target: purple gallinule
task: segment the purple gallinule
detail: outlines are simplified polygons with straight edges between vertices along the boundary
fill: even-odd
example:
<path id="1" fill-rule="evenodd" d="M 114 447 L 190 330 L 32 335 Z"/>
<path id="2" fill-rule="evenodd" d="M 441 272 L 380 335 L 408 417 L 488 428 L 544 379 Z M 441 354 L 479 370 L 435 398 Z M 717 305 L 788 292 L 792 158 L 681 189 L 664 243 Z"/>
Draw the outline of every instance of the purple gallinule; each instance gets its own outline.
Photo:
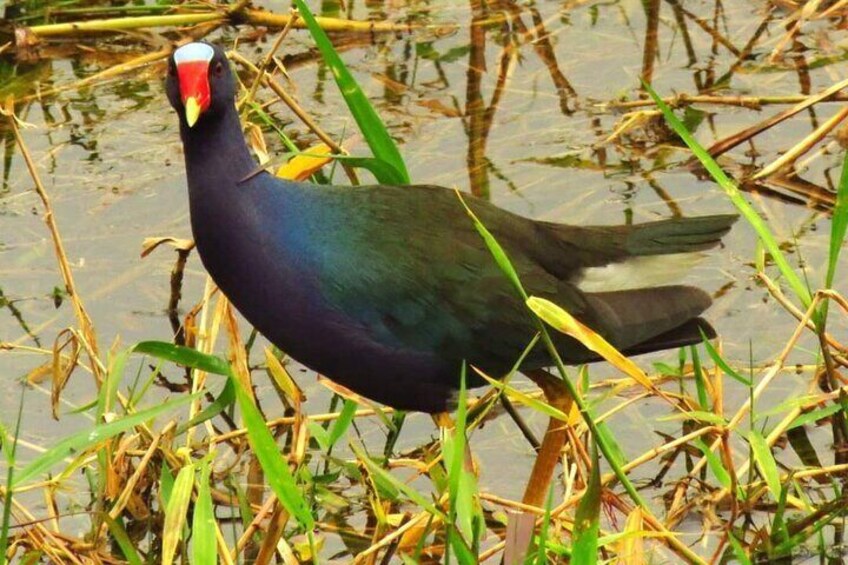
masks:
<path id="1" fill-rule="evenodd" d="M 537 331 L 527 309 L 499 269 L 454 192 L 438 186 L 320 186 L 284 180 L 264 172 L 254 175 L 257 165 L 246 146 L 234 101 L 237 87 L 222 49 L 205 43 L 192 43 L 177 49 L 169 61 L 168 96 L 179 117 L 188 181 L 192 231 L 204 266 L 235 307 L 267 338 L 298 361 L 362 395 L 399 409 L 436 413 L 447 409 L 458 387 L 462 360 L 494 376 L 506 374 Z M 643 353 L 700 342 L 702 330 L 711 336 L 714 330 L 698 317 L 712 302 L 706 293 L 690 286 L 655 286 L 663 273 L 689 254 L 716 246 L 736 219 L 735 215 L 716 215 L 613 227 L 577 227 L 523 218 L 467 194 L 464 200 L 504 247 L 528 292 L 554 301 L 625 353 Z M 596 356 L 574 340 L 558 333 L 554 339 L 564 360 L 572 365 L 596 360 Z M 531 373 L 552 363 L 546 351 L 540 346 L 529 354 L 521 368 Z M 470 373 L 469 387 L 485 383 Z"/>

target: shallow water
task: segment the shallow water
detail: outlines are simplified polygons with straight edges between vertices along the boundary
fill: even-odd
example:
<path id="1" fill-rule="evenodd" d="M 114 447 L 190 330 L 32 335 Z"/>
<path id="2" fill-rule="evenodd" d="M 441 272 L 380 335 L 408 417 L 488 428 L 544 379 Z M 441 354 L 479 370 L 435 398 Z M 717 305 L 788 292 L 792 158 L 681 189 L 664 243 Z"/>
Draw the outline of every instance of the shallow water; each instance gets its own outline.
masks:
<path id="1" fill-rule="evenodd" d="M 600 149 L 594 147 L 620 125 L 623 115 L 604 106 L 620 97 L 637 98 L 647 20 L 641 1 L 615 2 L 539 2 L 532 8 L 513 6 L 529 31 L 527 37 L 491 10 L 482 32 L 470 25 L 476 9 L 448 2 L 373 4 L 350 3 L 352 16 L 459 26 L 454 33 L 439 37 L 429 32 L 338 37 L 344 58 L 398 141 L 414 182 L 452 186 L 488 195 L 497 205 L 528 216 L 577 224 L 637 222 L 668 217 L 733 212 L 733 207 L 714 183 L 700 180 L 682 166 L 689 153 L 658 143 L 642 129 Z M 137 73 L 19 106 L 18 117 L 32 125 L 23 132 L 52 203 L 79 292 L 94 321 L 104 351 L 118 336 L 123 344 L 173 337 L 166 312 L 174 253 L 164 247 L 141 260 L 141 241 L 152 236 L 190 237 L 184 174 L 177 124 L 162 89 L 163 66 L 152 65 Z M 4 125 L 4 176 L 0 191 L 0 289 L 7 301 L 0 313 L 0 341 L 49 349 L 62 329 L 75 324 L 69 301 L 55 305 L 54 289 L 62 285 L 38 200 L 20 154 Z M 751 229 L 740 221 L 720 249 L 710 253 L 686 280 L 713 292 L 724 289 L 707 315 L 721 335 L 727 357 L 740 365 L 768 363 L 782 348 L 796 324 L 753 279 L 756 243 Z M 786 15 L 775 11 L 769 32 L 718 95 L 772 96 L 816 92 L 846 77 L 844 63 L 810 65 L 807 90 L 802 90 L 804 65 L 833 54 L 827 25 L 812 26 L 801 40 L 808 49 L 769 66 L 764 62 L 783 34 L 779 22 Z M 737 58 L 684 15 L 696 61 L 689 62 L 683 31 L 669 4 L 662 4 L 652 84 L 661 94 L 698 93 L 698 85 L 725 73 Z M 306 31 L 293 31 L 282 46 L 291 82 L 285 82 L 302 105 L 334 138 L 356 130 L 329 74 L 309 52 L 312 43 Z M 803 260 L 814 287 L 823 278 L 830 226 L 828 216 L 801 203 L 749 194 L 781 241 L 792 244 L 791 263 Z M 481 459 L 482 488 L 506 497 L 518 497 L 532 460 L 530 449 L 507 418 L 490 423 L 473 438 L 474 454 Z M 745 143 L 722 158 L 730 168 L 768 163 L 840 109 L 838 104 L 823 103 L 756 138 L 754 158 Z M 68 84 L 110 66 L 115 60 L 74 51 L 73 56 L 24 64 L 5 58 L 3 70 L 16 76 L 23 91 Z M 50 419 L 49 379 L 27 391 L 21 438 L 41 447 L 91 422 L 76 415 Z M 732 0 L 718 12 L 713 2 L 687 3 L 685 7 L 742 48 L 766 15 L 765 5 Z M 652 429 L 679 432 L 679 423 L 655 423 L 657 401 L 644 401 L 610 421 L 630 457 L 658 443 Z M 7 426 L 18 406 L 22 378 L 50 359 L 41 353 L 17 349 L 0 352 L 0 415 Z M 706 146 L 786 108 L 767 105 L 761 112 L 736 107 L 699 105 L 707 113 L 696 134 Z M 499 64 L 513 49 L 517 56 L 501 75 L 502 88 L 485 142 L 461 115 L 478 97 L 487 108 L 499 86 Z M 811 374 L 783 374 L 760 401 L 767 407 L 808 391 Z M 841 158 L 837 154 L 818 156 L 801 175 L 805 180 L 825 188 L 837 180 Z M 77 370 L 62 396 L 65 414 L 94 398 L 89 375 Z M 205 274 L 195 254 L 188 262 L 182 313 L 202 297 Z M 325 412 L 330 395 L 308 370 L 294 373 L 309 398 L 309 413 Z M 428 417 L 413 416 L 400 439 L 399 450 L 419 445 L 436 434 Z M 306 147 L 316 140 L 280 103 L 271 108 L 290 136 Z M 255 45 L 244 41 L 238 51 L 256 61 L 273 42 L 273 33 Z M 217 31 L 211 38 L 230 46 L 246 29 Z M 725 392 L 728 413 L 746 400 L 747 392 Z M 674 365 L 676 352 L 639 359 L 644 368 L 659 359 Z M 830 327 L 837 336 L 846 330 L 845 317 L 835 312 Z M 594 379 L 618 377 L 609 366 L 592 367 Z M 798 349 L 791 361 L 814 364 L 815 356 Z M 272 131 L 265 136 L 273 152 L 284 150 Z M 265 6 L 283 12 L 289 4 L 269 1 Z M 376 429 L 365 433 L 379 445 L 383 435 Z M 540 55 L 546 49 L 556 57 L 546 65 Z M 533 33 L 534 16 L 546 32 Z M 537 427 L 544 423 L 528 411 L 528 419 Z M 353 152 L 365 154 L 365 144 L 360 140 Z M 814 339 L 802 340 L 813 351 Z M 829 434 L 814 434 L 826 443 Z M 469 160 L 470 146 L 479 149 Z"/>

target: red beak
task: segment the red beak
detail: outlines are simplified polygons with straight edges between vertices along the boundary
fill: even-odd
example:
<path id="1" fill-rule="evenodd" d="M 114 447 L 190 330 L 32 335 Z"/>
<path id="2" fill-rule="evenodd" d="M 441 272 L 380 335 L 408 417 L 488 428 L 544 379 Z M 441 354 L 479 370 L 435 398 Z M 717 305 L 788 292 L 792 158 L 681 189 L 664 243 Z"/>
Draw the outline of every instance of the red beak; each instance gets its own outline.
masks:
<path id="1" fill-rule="evenodd" d="M 191 60 L 178 63 L 177 68 L 181 96 L 186 112 L 186 122 L 191 127 L 195 124 L 201 113 L 207 110 L 211 101 L 210 89 L 208 79 L 208 61 L 202 60 Z"/>

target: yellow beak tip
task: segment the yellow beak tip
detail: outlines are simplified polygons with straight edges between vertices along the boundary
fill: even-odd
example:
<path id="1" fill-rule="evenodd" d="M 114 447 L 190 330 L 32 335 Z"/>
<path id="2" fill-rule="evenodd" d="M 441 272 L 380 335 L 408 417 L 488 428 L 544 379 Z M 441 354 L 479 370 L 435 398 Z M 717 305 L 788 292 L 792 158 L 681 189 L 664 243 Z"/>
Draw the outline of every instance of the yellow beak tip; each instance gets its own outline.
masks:
<path id="1" fill-rule="evenodd" d="M 190 97 L 186 99 L 184 106 L 185 106 L 185 112 L 186 122 L 189 127 L 193 127 L 199 118 L 201 111 L 200 105 L 196 98 Z"/>

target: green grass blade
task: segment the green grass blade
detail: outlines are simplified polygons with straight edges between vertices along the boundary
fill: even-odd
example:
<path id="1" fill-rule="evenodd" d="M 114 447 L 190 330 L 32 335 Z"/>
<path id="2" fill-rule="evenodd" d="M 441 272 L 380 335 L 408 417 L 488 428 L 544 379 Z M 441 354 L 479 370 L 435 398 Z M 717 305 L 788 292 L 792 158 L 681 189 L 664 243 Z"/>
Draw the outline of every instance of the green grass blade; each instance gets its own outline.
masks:
<path id="1" fill-rule="evenodd" d="M 588 485 L 585 493 L 581 500 L 576 512 L 573 535 L 574 539 L 572 551 L 572 562 L 584 565 L 593 565 L 597 562 L 600 506 L 601 498 L 600 466 L 597 448 L 593 443 L 592 454 L 592 467 Z"/>
<path id="2" fill-rule="evenodd" d="M 833 211 L 830 239 L 828 263 L 828 267 L 825 284 L 827 288 L 831 287 L 834 279 L 840 253 L 848 227 L 848 152 L 846 152 L 843 163 L 840 181 L 837 191 L 836 205 Z"/>
<path id="3" fill-rule="evenodd" d="M 135 413 L 105 424 L 98 425 L 90 430 L 84 430 L 65 438 L 48 450 L 37 457 L 24 467 L 12 483 L 16 487 L 48 470 L 69 455 L 92 448 L 103 441 L 128 430 L 135 426 L 153 419 L 177 407 L 187 404 L 200 397 L 201 393 L 186 395 L 154 407 Z"/>
<path id="4" fill-rule="evenodd" d="M 768 488 L 775 500 L 779 500 L 781 496 L 781 492 L 782 488 L 778 468 L 770 447 L 763 436 L 757 429 L 752 429 L 748 434 L 748 440 L 753 452 L 753 456 L 756 464 L 766 482 Z"/>
<path id="5" fill-rule="evenodd" d="M 526 406 L 551 418 L 554 418 L 564 422 L 568 422 L 568 415 L 547 403 L 543 400 L 538 399 L 517 389 L 502 381 L 496 380 L 486 375 L 481 375 L 491 386 L 501 391 L 511 399 L 519 401 L 522 405 Z"/>
<path id="6" fill-rule="evenodd" d="M 354 167 L 365 169 L 372 173 L 379 183 L 391 185 L 400 185 L 409 184 L 409 179 L 404 176 L 395 167 L 380 159 L 364 157 L 340 155 L 327 155 L 332 159 Z"/>
<path id="7" fill-rule="evenodd" d="M 0 425 L 0 446 L 7 460 L 7 471 L 5 495 L 3 501 L 2 527 L 0 531 L 0 563 L 5 563 L 5 557 L 8 545 L 8 536 L 11 525 L 11 515 L 14 479 L 15 481 L 14 471 L 16 463 L 16 453 L 20 432 L 26 387 L 22 387 L 14 434 L 10 439 L 4 425 Z"/>
<path id="8" fill-rule="evenodd" d="M 770 538 L 774 544 L 779 544 L 789 539 L 789 532 L 787 528 L 786 515 L 786 506 L 789 490 L 789 488 L 782 488 L 778 502 L 777 510 L 775 512 L 772 522 Z"/>
<path id="9" fill-rule="evenodd" d="M 705 444 L 701 438 L 696 438 L 693 443 L 703 454 L 706 457 L 708 466 L 716 478 L 723 487 L 729 490 L 733 484 L 729 473 L 725 468 L 718 456 Z"/>
<path id="10" fill-rule="evenodd" d="M 459 565 L 478 565 L 479 561 L 473 551 L 467 547 L 461 537 L 453 533 L 449 533 L 450 543 L 449 547 L 453 549 Z M 445 564 L 450 563 L 449 556 L 446 554 Z"/>
<path id="11" fill-rule="evenodd" d="M 626 464 L 628 460 L 622 448 L 615 438 L 615 437 L 607 422 L 601 422 L 597 424 L 598 435 L 602 439 L 608 450 L 605 456 L 616 466 L 620 467 Z"/>
<path id="12" fill-rule="evenodd" d="M 466 466 L 467 440 L 467 407 L 466 374 L 467 366 L 463 363 L 461 370 L 460 388 L 457 406 L 455 429 L 451 430 L 444 430 L 443 452 L 449 479 L 449 497 L 450 511 L 449 520 L 462 535 L 472 548 L 478 546 L 480 527 L 482 520 L 481 512 L 477 502 L 478 491 L 476 477 Z"/>
<path id="13" fill-rule="evenodd" d="M 187 512 L 194 485 L 195 466 L 190 464 L 180 469 L 174 484 L 171 495 L 166 507 L 163 527 L 162 542 L 162 555 L 161 564 L 170 565 L 174 562 L 174 557 L 185 526 Z"/>
<path id="14" fill-rule="evenodd" d="M 668 106 L 648 84 L 643 82 L 645 88 L 661 111 L 671 128 L 677 133 L 723 190 L 742 215 L 753 228 L 794 292 L 806 308 L 810 305 L 812 298 L 806 286 L 796 272 L 789 264 L 765 221 L 760 216 L 746 200 L 741 192 L 704 148 L 698 143 Z"/>
<path id="15" fill-rule="evenodd" d="M 661 422 L 668 421 L 691 420 L 722 426 L 727 426 L 727 420 L 720 415 L 713 412 L 703 411 L 697 411 L 677 412 L 668 416 L 658 418 L 657 421 Z"/>
<path id="16" fill-rule="evenodd" d="M 750 388 L 753 384 L 751 380 L 743 376 L 733 369 L 729 365 L 721 356 L 706 336 L 701 329 L 701 332 L 703 343 L 707 352 L 710 357 L 723 372 L 728 376 Z"/>
<path id="17" fill-rule="evenodd" d="M 345 100 L 358 126 L 375 157 L 397 170 L 398 177 L 404 180 L 403 184 L 409 184 L 409 175 L 402 157 L 394 141 L 389 134 L 384 124 L 339 56 L 325 32 L 321 28 L 303 0 L 293 0 L 300 16 L 306 24 L 325 62 L 330 69 Z"/>
<path id="18" fill-rule="evenodd" d="M 698 351 L 695 345 L 689 347 L 693 365 L 693 372 L 697 395 L 700 406 L 702 410 L 709 410 L 709 406 L 706 383 L 705 376 L 702 368 Z"/>
<path id="19" fill-rule="evenodd" d="M 528 556 L 528 560 L 535 565 L 546 565 L 548 561 L 547 558 L 547 546 L 549 541 L 551 518 L 551 512 L 553 505 L 553 485 L 551 485 L 546 500 L 545 511 L 538 535 L 535 555 L 535 559 L 531 560 L 532 556 Z"/>
<path id="20" fill-rule="evenodd" d="M 722 486 L 729 490 L 732 488 L 732 480 L 729 472 L 725 467 L 720 459 L 706 444 L 701 438 L 696 438 L 693 443 L 703 454 L 707 461 L 707 464 L 713 474 Z M 739 500 L 745 500 L 744 491 L 738 486 L 736 494 Z"/>
<path id="21" fill-rule="evenodd" d="M 789 555 L 796 550 L 807 540 L 820 532 L 834 521 L 843 517 L 844 512 L 840 511 L 833 511 L 826 514 L 820 519 L 807 526 L 773 549 L 771 553 L 770 557 L 776 557 Z"/>
<path id="22" fill-rule="evenodd" d="M 178 435 L 183 433 L 189 429 L 215 417 L 233 404 L 235 400 L 235 393 L 232 381 L 228 378 L 220 394 L 209 405 L 187 422 L 179 425 L 176 432 Z"/>
<path id="23" fill-rule="evenodd" d="M 174 486 L 175 478 L 172 473 L 170 468 L 167 464 L 163 464 L 160 469 L 159 482 L 159 491 L 160 503 L 162 507 L 166 507 L 171 497 L 171 494 Z"/>
<path id="24" fill-rule="evenodd" d="M 359 460 L 365 465 L 369 472 L 391 488 L 402 494 L 408 499 L 433 515 L 445 519 L 444 513 L 439 509 L 429 500 L 412 487 L 408 485 L 378 465 L 371 459 L 360 445 L 352 442 L 351 449 Z"/>
<path id="25" fill-rule="evenodd" d="M 230 374 L 229 364 L 223 359 L 213 355 L 205 354 L 191 348 L 158 341 L 143 341 L 134 346 L 133 351 L 176 363 L 207 372 L 226 376 Z"/>
<path id="26" fill-rule="evenodd" d="M 460 191 L 456 190 L 456 194 L 472 221 L 475 228 L 483 240 L 493 257 L 499 267 L 525 302 L 529 297 L 524 289 L 519 277 L 506 253 L 500 244 L 477 217 L 465 201 Z"/>
<path id="27" fill-rule="evenodd" d="M 732 532 L 728 532 L 728 539 L 734 554 L 741 565 L 753 565 L 745 549 L 740 542 Z"/>
<path id="28" fill-rule="evenodd" d="M 213 503 L 210 486 L 210 466 L 208 461 L 204 461 L 200 468 L 198 480 L 198 490 L 192 520 L 192 563 L 199 565 L 217 563 L 217 558 L 216 528 Z"/>
<path id="29" fill-rule="evenodd" d="M 822 419 L 827 418 L 842 410 L 842 406 L 838 404 L 833 404 L 822 408 L 813 410 L 803 413 L 796 418 L 787 426 L 785 431 L 788 431 Z"/>
<path id="30" fill-rule="evenodd" d="M 829 247 L 828 266 L 825 278 L 825 288 L 831 288 L 835 277 L 839 257 L 848 227 L 848 151 L 846 151 L 836 197 L 836 202 L 832 217 Z M 818 319 L 822 324 L 826 323 L 830 300 L 824 300 L 818 308 Z"/>
<path id="31" fill-rule="evenodd" d="M 322 451 L 329 452 L 330 448 L 329 436 L 329 432 L 322 426 L 319 423 L 312 420 L 307 420 L 306 424 L 309 431 L 310 439 L 315 440 Z"/>
<path id="32" fill-rule="evenodd" d="M 266 476 L 269 485 L 275 493 L 283 506 L 298 522 L 305 530 L 310 531 L 314 526 L 314 520 L 309 507 L 290 469 L 286 460 L 280 453 L 276 442 L 268 429 L 262 416 L 253 401 L 234 378 L 230 377 L 234 384 L 236 397 L 248 434 L 248 440 Z"/>
<path id="33" fill-rule="evenodd" d="M 132 348 L 133 352 L 146 354 L 156 358 L 173 362 L 190 368 L 204 371 L 209 373 L 229 376 L 231 372 L 228 362 L 220 357 L 200 352 L 192 348 L 175 345 L 169 342 L 145 341 L 139 343 Z M 233 404 L 235 397 L 235 393 L 232 380 L 228 379 L 220 393 L 215 400 L 189 421 L 182 423 L 177 430 L 178 435 L 184 432 L 188 429 L 214 417 Z"/>
<path id="34" fill-rule="evenodd" d="M 104 414 L 112 410 L 117 397 L 118 388 L 122 380 L 127 359 L 132 352 L 132 348 L 128 348 L 118 353 L 111 362 L 104 386 L 102 385 L 98 398 L 97 420 L 101 421 Z"/>
<path id="35" fill-rule="evenodd" d="M 138 553 L 135 545 L 127 533 L 125 528 L 120 520 L 114 519 L 105 512 L 102 517 L 108 527 L 113 539 L 121 550 L 129 565 L 143 565 L 144 562 Z"/>
<path id="36" fill-rule="evenodd" d="M 358 406 L 356 402 L 351 400 L 345 400 L 342 410 L 339 416 L 335 421 L 329 432 L 327 439 L 327 449 L 330 450 L 344 434 L 350 426 Z"/>

